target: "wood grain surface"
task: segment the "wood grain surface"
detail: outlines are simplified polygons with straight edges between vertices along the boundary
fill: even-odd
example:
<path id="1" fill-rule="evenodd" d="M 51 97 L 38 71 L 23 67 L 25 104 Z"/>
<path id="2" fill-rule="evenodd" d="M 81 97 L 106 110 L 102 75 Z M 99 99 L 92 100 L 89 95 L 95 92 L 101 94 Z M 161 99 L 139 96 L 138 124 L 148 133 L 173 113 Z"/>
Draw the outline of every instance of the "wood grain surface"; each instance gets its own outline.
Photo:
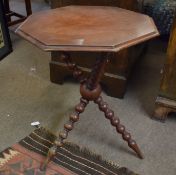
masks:
<path id="1" fill-rule="evenodd" d="M 66 7 L 44 11 L 32 15 L 17 29 L 17 33 L 44 50 L 49 51 L 107 51 L 116 52 L 123 49 L 128 47 L 142 42 L 159 35 L 159 34 L 151 18 L 145 15 L 134 12 L 116 7 L 90 6 L 68 6 Z"/>

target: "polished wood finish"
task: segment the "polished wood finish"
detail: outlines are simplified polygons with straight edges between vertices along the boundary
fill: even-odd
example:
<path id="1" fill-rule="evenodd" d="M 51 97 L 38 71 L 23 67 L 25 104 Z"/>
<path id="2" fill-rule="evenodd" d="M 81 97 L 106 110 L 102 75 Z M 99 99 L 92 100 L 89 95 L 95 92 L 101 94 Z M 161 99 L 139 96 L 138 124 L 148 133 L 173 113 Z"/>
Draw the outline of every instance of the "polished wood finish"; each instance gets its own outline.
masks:
<path id="1" fill-rule="evenodd" d="M 159 92 L 159 96 L 157 97 L 156 104 L 155 112 L 153 117 L 157 119 L 164 120 L 165 120 L 170 112 L 176 112 L 176 17 L 175 17 L 169 43 L 167 53 L 166 62 L 165 60 L 164 70 L 161 82 L 161 84 Z"/>
<path id="2" fill-rule="evenodd" d="M 9 0 L 5 0 L 3 1 L 5 10 L 6 16 L 8 22 L 8 26 L 10 26 L 23 22 L 28 16 L 32 14 L 31 4 L 31 0 L 24 0 L 25 3 L 26 13 L 27 16 L 22 15 L 11 10 L 10 7 Z M 12 20 L 12 17 L 15 17 L 19 19 Z"/>
<path id="3" fill-rule="evenodd" d="M 114 54 L 110 60 L 108 65 L 106 67 L 106 72 L 102 78 L 101 84 L 103 88 L 107 95 L 118 98 L 123 98 L 126 91 L 128 80 L 132 67 L 136 60 L 140 57 L 145 45 L 141 43 L 140 45 L 131 47 Z M 51 0 L 51 7 L 53 8 L 64 7 L 62 6 L 72 5 L 105 6 L 121 7 L 122 8 L 134 11 L 141 11 L 142 3 L 136 0 L 130 0 L 126 1 L 122 0 L 91 0 L 87 1 L 77 0 Z M 60 60 L 57 52 L 52 52 L 52 55 L 50 63 L 50 78 L 51 82 L 59 84 L 63 84 L 65 80 L 72 77 L 72 73 L 62 61 Z M 72 60 L 78 64 L 82 69 L 84 73 L 88 75 L 91 71 L 91 69 L 95 61 L 100 55 L 99 53 L 92 53 L 88 52 L 84 53 L 77 52 L 71 54 Z M 83 61 L 82 58 L 89 58 Z"/>
<path id="4" fill-rule="evenodd" d="M 102 7 L 68 6 L 70 7 L 65 7 L 35 14 L 30 17 L 17 29 L 17 33 L 34 44 L 46 51 L 60 51 L 61 60 L 65 61 L 68 67 L 73 73 L 73 75 L 79 79 L 81 83 L 80 85 L 81 101 L 75 108 L 74 112 L 70 117 L 69 122 L 65 124 L 64 131 L 60 133 L 58 137 L 49 151 L 46 160 L 41 167 L 43 171 L 49 162 L 56 154 L 57 146 L 62 146 L 70 131 L 73 129 L 73 123 L 79 120 L 79 114 L 83 113 L 85 108 L 89 101 L 93 101 L 99 105 L 100 110 L 104 112 L 105 116 L 111 120 L 112 125 L 116 127 L 117 132 L 121 134 L 124 140 L 128 142 L 129 147 L 135 151 L 139 158 L 143 158 L 143 156 L 135 141 L 131 139 L 131 135 L 126 131 L 124 126 L 120 124 L 118 118 L 115 118 L 113 112 L 100 97 L 101 89 L 100 81 L 105 71 L 105 67 L 115 52 L 154 37 L 158 35 L 158 32 L 151 18 L 144 15 L 113 7 Z M 100 52 L 102 55 L 96 61 L 89 76 L 85 77 L 80 68 L 73 63 L 70 58 L 70 52 L 74 51 L 91 51 Z M 45 30 L 41 30 L 42 26 Z"/>
<path id="5" fill-rule="evenodd" d="M 115 7 L 108 7 L 82 6 L 69 6 L 56 9 L 45 11 L 45 13 L 41 12 L 35 13 L 35 15 L 31 15 L 25 22 L 17 31 L 22 36 L 45 51 L 80 51 L 103 52 L 116 52 L 126 48 L 140 43 L 159 35 L 159 34 L 151 18 L 145 15 L 123 9 Z M 42 29 L 45 25 L 45 32 L 41 32 L 41 30 L 35 30 L 38 29 Z"/>

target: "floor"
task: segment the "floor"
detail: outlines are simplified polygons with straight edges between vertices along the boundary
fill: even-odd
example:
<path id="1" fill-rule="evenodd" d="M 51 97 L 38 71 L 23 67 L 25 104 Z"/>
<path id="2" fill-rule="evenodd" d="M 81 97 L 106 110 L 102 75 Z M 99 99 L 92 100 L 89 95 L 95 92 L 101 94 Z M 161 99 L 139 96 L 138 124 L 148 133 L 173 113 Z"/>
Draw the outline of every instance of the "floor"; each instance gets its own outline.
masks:
<path id="1" fill-rule="evenodd" d="M 107 159 L 129 168 L 142 175 L 176 175 L 176 132 L 173 131 L 176 127 L 176 119 L 175 115 L 170 116 L 165 123 L 162 123 L 151 119 L 154 107 L 154 104 L 158 91 L 161 74 L 160 73 L 164 62 L 166 46 L 162 41 L 157 40 L 149 43 L 149 48 L 147 52 L 136 64 L 133 70 L 126 95 L 123 100 L 106 96 L 106 94 L 103 94 L 104 99 L 108 102 L 121 119 L 121 121 L 131 133 L 139 145 L 145 156 L 144 160 L 138 159 L 133 152 L 129 149 L 127 145 L 115 131 L 104 117 L 92 103 L 81 117 L 79 122 L 75 124 L 75 128 L 70 134 L 68 140 L 86 147 Z M 69 114 L 74 108 L 75 103 L 78 103 L 79 91 L 78 84 L 71 82 L 67 82 L 62 86 L 54 84 L 49 81 L 49 68 L 48 64 L 50 59 L 50 54 L 44 52 L 12 33 L 11 34 L 14 52 L 0 62 L 0 117 L 1 125 L 0 130 L 1 136 L 0 151 L 18 141 L 30 133 L 34 128 L 29 124 L 34 121 L 39 121 L 41 125 L 48 128 L 54 132 L 62 129 L 62 125 L 66 121 Z M 48 7 L 42 0 L 33 1 L 33 8 L 37 10 L 40 9 L 47 9 Z M 19 8 L 23 0 L 12 1 L 14 7 Z M 16 7 L 15 1 L 18 3 Z"/>

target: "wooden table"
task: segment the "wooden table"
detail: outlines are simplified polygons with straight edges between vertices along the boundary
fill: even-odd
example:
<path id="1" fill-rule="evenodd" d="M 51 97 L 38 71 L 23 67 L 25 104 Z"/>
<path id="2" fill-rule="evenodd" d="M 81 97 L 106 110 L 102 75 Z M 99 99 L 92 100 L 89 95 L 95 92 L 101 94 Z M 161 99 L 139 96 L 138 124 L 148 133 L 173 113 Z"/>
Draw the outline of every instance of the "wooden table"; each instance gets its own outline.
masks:
<path id="1" fill-rule="evenodd" d="M 106 118 L 110 120 L 111 124 L 116 128 L 117 132 L 121 134 L 123 139 L 127 142 L 129 147 L 133 149 L 137 154 L 139 158 L 144 158 L 136 142 L 132 138 L 130 134 L 120 122 L 119 118 L 114 113 L 100 95 L 101 91 L 100 80 L 104 73 L 105 68 L 113 54 L 121 50 L 150 39 L 159 35 L 151 17 L 115 7 L 104 7 L 96 6 L 92 7 L 88 6 L 69 6 L 37 13 L 31 16 L 17 29 L 17 33 L 29 41 L 45 51 L 56 51 L 60 53 L 60 58 L 66 62 L 69 69 L 73 71 L 73 76 L 80 81 L 80 90 L 81 96 L 80 103 L 75 107 L 75 111 L 71 114 L 68 122 L 64 125 L 64 129 L 49 150 L 47 158 L 41 168 L 41 169 L 45 169 L 48 163 L 55 155 L 58 147 L 62 146 L 69 133 L 73 128 L 75 122 L 79 121 L 79 115 L 84 112 L 85 108 L 91 100 L 98 105 L 99 109 L 103 112 Z M 73 64 L 70 56 L 70 52 L 101 52 L 103 56 L 97 59 L 93 67 L 89 77 L 84 76 L 80 68 L 74 63 Z"/>

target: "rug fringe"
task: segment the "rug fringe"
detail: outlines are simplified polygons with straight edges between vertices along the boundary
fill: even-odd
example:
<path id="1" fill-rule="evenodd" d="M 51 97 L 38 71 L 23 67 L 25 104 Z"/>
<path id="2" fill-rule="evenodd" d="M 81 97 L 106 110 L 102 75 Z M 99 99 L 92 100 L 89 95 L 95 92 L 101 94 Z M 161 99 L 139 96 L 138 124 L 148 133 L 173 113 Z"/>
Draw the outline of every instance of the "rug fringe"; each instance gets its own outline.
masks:
<path id="1" fill-rule="evenodd" d="M 108 165 L 115 168 L 116 169 L 122 168 L 119 165 L 111 161 L 103 159 L 101 155 L 96 154 L 95 152 L 91 151 L 83 146 L 78 145 L 72 142 L 66 141 L 64 143 L 66 147 L 69 147 L 69 149 L 74 149 L 74 151 L 76 151 L 78 153 L 83 154 L 87 157 L 90 157 L 88 158 L 98 162 L 99 161 L 103 162 L 101 163 L 107 165 Z M 39 128 L 33 131 L 35 132 L 36 132 L 36 131 L 50 134 L 51 136 L 57 138 L 55 134 L 52 134 L 54 133 L 50 130 L 43 127 Z"/>

